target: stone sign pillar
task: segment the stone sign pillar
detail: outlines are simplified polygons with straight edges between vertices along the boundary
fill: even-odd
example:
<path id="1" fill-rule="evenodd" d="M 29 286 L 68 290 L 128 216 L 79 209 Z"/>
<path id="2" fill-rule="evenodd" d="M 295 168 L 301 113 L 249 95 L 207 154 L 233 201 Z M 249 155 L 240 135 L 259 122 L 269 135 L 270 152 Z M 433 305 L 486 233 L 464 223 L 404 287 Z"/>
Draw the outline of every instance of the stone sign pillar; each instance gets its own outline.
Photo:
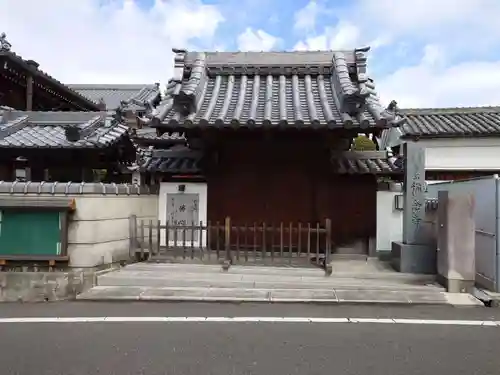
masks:
<path id="1" fill-rule="evenodd" d="M 422 232 L 421 228 L 425 217 L 425 192 L 426 188 L 425 173 L 425 150 L 416 142 L 407 142 L 403 144 L 404 156 L 404 180 L 403 189 L 404 201 L 403 224 L 403 243 L 408 244 L 422 244 Z"/>
<path id="2" fill-rule="evenodd" d="M 426 213 L 425 150 L 417 141 L 411 141 L 403 143 L 404 161 L 404 179 L 403 192 L 404 200 L 403 223 L 403 242 L 392 242 L 391 255 L 393 267 L 400 272 L 426 274 L 435 274 L 437 268 L 436 247 L 432 243 L 428 243 L 428 238 L 425 234 L 424 221 Z"/>

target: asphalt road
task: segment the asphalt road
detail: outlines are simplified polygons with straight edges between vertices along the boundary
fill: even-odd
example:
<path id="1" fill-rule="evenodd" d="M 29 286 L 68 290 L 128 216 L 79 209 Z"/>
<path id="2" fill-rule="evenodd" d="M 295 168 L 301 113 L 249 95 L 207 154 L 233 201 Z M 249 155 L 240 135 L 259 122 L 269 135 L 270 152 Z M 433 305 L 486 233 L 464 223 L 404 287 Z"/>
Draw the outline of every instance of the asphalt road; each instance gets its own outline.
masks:
<path id="1" fill-rule="evenodd" d="M 293 374 L 378 375 L 396 374 L 487 375 L 497 374 L 500 367 L 500 328 L 438 325 L 283 323 L 224 323 L 220 322 L 200 323 L 171 323 L 167 322 L 125 323 L 0 323 L 0 360 L 2 373 L 12 375 L 80 375 L 114 374 L 171 375 L 230 374 L 289 375 Z M 150 304 L 57 303 L 28 305 L 2 304 L 0 310 L 2 317 L 107 316 L 309 316 L 332 317 L 407 317 L 433 319 L 498 319 L 500 310 L 483 308 L 414 308 L 400 309 L 372 306 L 331 307 L 327 306 L 280 305 Z"/>

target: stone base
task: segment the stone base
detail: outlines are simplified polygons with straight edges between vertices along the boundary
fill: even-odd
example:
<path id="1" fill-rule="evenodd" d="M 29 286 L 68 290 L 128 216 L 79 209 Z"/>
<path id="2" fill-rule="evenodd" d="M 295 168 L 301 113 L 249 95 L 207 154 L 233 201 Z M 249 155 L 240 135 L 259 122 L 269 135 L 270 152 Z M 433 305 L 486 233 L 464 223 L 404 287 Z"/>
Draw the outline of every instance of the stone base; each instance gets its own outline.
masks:
<path id="1" fill-rule="evenodd" d="M 395 270 L 403 273 L 426 274 L 437 274 L 437 250 L 433 247 L 426 245 L 412 245 L 399 242 L 392 242 L 391 257 L 391 263 Z"/>
<path id="2" fill-rule="evenodd" d="M 78 294 L 90 289 L 96 285 L 97 280 L 97 276 L 101 275 L 116 269 L 118 267 L 108 267 L 110 268 L 99 270 L 96 268 L 86 269 L 82 270 L 78 269 L 63 271 L 43 272 L 24 272 L 6 271 L 0 272 L 0 302 L 36 302 L 49 301 L 74 300 Z"/>
<path id="3" fill-rule="evenodd" d="M 475 280 L 452 279 L 448 279 L 442 275 L 438 274 L 436 278 L 437 281 L 446 288 L 447 292 L 452 293 L 472 293 L 475 286 Z"/>
<path id="4" fill-rule="evenodd" d="M 376 256 L 380 261 L 382 261 L 386 262 L 391 261 L 392 258 L 390 250 L 380 250 L 382 251 L 377 251 Z"/>

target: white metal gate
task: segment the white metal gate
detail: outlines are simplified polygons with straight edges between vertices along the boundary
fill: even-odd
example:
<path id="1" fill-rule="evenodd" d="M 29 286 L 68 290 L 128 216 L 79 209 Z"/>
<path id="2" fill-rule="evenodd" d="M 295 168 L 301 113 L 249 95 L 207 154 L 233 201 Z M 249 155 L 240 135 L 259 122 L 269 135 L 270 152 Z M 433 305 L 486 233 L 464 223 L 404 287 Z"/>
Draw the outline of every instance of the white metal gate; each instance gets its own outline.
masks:
<path id="1" fill-rule="evenodd" d="M 498 175 L 491 176 L 474 179 L 459 181 L 451 181 L 433 184 L 428 184 L 428 198 L 437 198 L 438 191 L 463 192 L 470 192 L 474 194 L 475 200 L 475 223 L 476 227 L 475 244 L 476 280 L 476 285 L 483 288 L 494 291 L 500 291 L 500 281 L 498 276 L 500 272 L 499 239 L 500 228 L 499 223 L 500 200 L 499 193 L 499 179 Z"/>

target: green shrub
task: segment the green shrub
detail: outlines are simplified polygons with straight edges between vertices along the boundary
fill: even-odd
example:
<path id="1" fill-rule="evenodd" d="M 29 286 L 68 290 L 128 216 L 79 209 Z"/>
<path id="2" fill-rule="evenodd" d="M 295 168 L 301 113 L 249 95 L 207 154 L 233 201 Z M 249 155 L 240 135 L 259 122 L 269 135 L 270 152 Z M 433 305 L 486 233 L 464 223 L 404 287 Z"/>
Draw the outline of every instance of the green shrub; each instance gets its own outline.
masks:
<path id="1" fill-rule="evenodd" d="M 352 150 L 357 151 L 376 151 L 376 147 L 375 143 L 366 136 L 362 135 L 355 137 L 353 143 Z"/>

